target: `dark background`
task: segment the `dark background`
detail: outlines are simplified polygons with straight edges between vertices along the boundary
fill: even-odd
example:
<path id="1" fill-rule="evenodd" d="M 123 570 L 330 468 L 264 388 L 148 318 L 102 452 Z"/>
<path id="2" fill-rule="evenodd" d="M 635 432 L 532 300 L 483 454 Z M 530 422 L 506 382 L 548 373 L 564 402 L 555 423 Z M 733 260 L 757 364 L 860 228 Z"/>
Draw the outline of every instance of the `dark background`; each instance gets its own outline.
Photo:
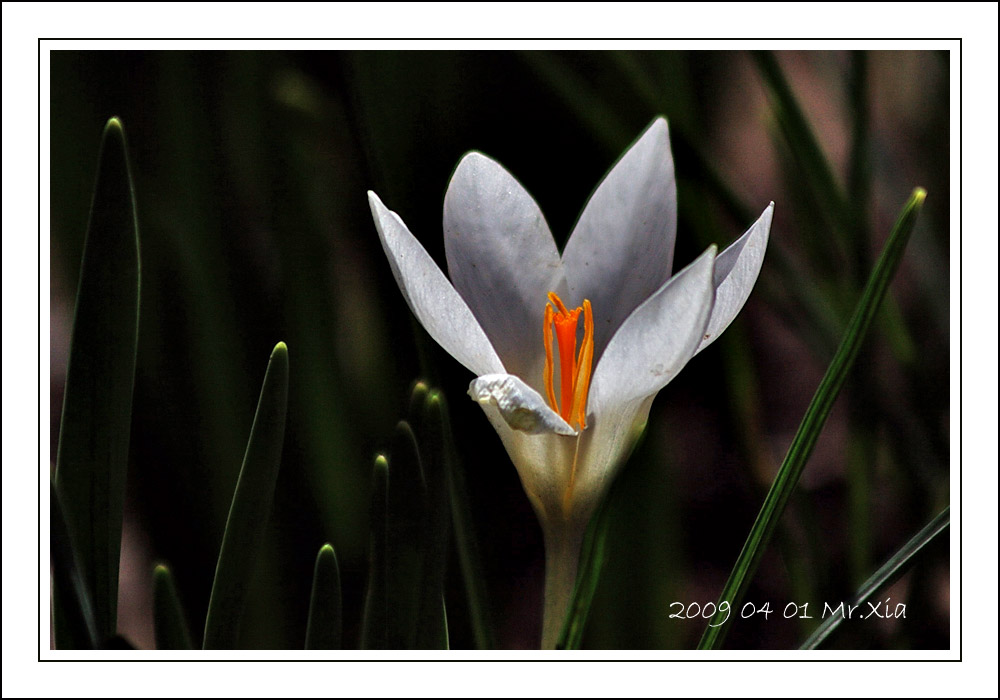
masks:
<path id="1" fill-rule="evenodd" d="M 621 152 L 660 113 L 669 119 L 679 189 L 678 270 L 712 242 L 727 245 L 775 200 L 770 246 L 756 290 L 736 323 L 658 395 L 644 440 L 615 485 L 606 565 L 591 613 L 585 647 L 693 649 L 704 623 L 669 618 L 671 604 L 715 601 L 900 206 L 918 184 L 928 191 L 927 202 L 885 308 L 837 405 L 746 599 L 775 609 L 769 619 L 733 620 L 726 648 L 794 649 L 810 630 L 810 621 L 782 619 L 784 604 L 810 602 L 810 613 L 850 597 L 859 583 L 949 502 L 949 54 L 896 51 L 778 53 L 777 59 L 855 214 L 850 227 L 838 226 L 809 182 L 809 165 L 781 129 L 756 61 L 748 53 L 575 51 L 167 52 L 51 52 L 51 457 L 54 461 L 76 283 L 102 127 L 109 116 L 121 116 L 129 142 L 141 236 L 142 300 L 121 578 L 119 628 L 136 646 L 151 647 L 151 573 L 155 561 L 170 563 L 193 631 L 202 630 L 219 546 L 268 355 L 277 340 L 288 342 L 291 368 L 288 424 L 275 504 L 241 634 L 246 648 L 302 648 L 314 556 L 326 540 L 336 547 L 344 582 L 345 642 L 355 647 L 365 582 L 371 464 L 405 412 L 411 381 L 423 377 L 446 391 L 470 493 L 496 635 L 503 649 L 538 646 L 543 548 L 537 523 L 496 434 L 464 393 L 472 376 L 428 338 L 405 306 L 378 241 L 364 194 L 370 188 L 404 219 L 435 259 L 444 262 L 440 211 L 449 176 L 464 151 L 482 150 L 510 170 L 537 199 L 561 248 L 592 189 Z M 905 620 L 855 622 L 839 632 L 832 646 L 859 649 L 949 647 L 948 538 L 941 538 L 887 594 L 908 606 Z M 452 647 L 472 645 L 461 583 L 453 565 L 447 600 Z"/>

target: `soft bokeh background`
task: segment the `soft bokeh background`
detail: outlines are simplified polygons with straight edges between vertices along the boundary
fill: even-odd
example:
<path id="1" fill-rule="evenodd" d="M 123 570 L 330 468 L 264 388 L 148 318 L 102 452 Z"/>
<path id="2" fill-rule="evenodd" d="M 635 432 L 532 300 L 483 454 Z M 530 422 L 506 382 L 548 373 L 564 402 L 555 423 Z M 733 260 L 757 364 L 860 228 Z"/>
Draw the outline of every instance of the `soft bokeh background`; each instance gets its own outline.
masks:
<path id="1" fill-rule="evenodd" d="M 783 620 L 784 604 L 810 602 L 810 614 L 851 596 L 858 584 L 949 502 L 949 54 L 898 51 L 778 53 L 775 57 L 826 155 L 851 215 L 839 219 L 780 124 L 757 59 L 739 52 L 277 52 L 52 52 L 51 56 L 51 419 L 54 462 L 76 284 L 102 127 L 109 116 L 121 116 L 129 139 L 141 234 L 142 301 L 121 576 L 119 628 L 137 646 L 152 647 L 151 578 L 154 562 L 170 563 L 193 631 L 201 631 L 226 518 L 269 352 L 279 339 L 288 342 L 291 366 L 288 425 L 274 508 L 241 634 L 246 648 L 302 648 L 314 557 L 324 541 L 335 544 L 344 580 L 345 643 L 356 646 L 365 582 L 371 464 L 405 412 L 411 381 L 422 377 L 445 389 L 470 490 L 496 638 L 501 648 L 530 648 L 539 642 L 542 563 L 541 533 L 499 439 L 464 393 L 471 377 L 415 323 L 394 282 L 371 220 L 364 192 L 374 189 L 442 264 L 441 206 L 449 175 L 464 151 L 480 149 L 507 167 L 537 199 L 561 247 L 590 192 L 621 152 L 657 114 L 669 119 L 679 190 L 678 269 L 710 243 L 728 244 L 775 200 L 771 243 L 758 286 L 737 322 L 657 397 L 645 439 L 615 485 L 608 557 L 591 614 L 585 647 L 692 649 L 705 623 L 669 618 L 670 604 L 715 601 L 896 214 L 915 185 L 929 196 L 888 302 L 837 405 L 747 598 L 776 610 L 769 619 L 733 620 L 726 648 L 777 649 L 797 647 L 816 621 Z M 886 595 L 907 605 L 906 619 L 854 623 L 837 633 L 833 647 L 861 649 L 949 647 L 948 538 L 940 538 Z M 452 647 L 472 646 L 460 577 L 453 565 L 447 597 Z"/>

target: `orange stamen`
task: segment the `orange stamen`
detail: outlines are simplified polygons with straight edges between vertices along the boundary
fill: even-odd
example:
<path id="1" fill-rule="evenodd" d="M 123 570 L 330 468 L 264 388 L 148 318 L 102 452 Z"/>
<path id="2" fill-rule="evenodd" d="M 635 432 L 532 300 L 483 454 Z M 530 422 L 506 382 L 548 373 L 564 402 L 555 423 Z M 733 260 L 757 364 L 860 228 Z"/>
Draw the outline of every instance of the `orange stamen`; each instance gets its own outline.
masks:
<path id="1" fill-rule="evenodd" d="M 554 365 L 553 360 L 552 337 L 553 311 L 551 306 L 546 303 L 545 310 L 543 333 L 543 340 L 545 351 L 544 381 L 548 400 L 551 407 L 558 412 L 553 385 L 553 377 Z"/>
<path id="2" fill-rule="evenodd" d="M 586 428 L 585 411 L 592 366 L 594 346 L 593 338 L 594 328 L 591 304 L 586 298 L 583 303 L 585 327 L 583 340 L 581 345 L 577 363 L 571 414 L 577 421 L 581 428 Z"/>
<path id="3" fill-rule="evenodd" d="M 543 342 L 545 349 L 544 381 L 549 405 L 569 423 L 575 422 L 582 428 L 586 428 L 585 411 L 593 358 L 593 316 L 589 300 L 584 300 L 583 306 L 570 311 L 553 291 L 547 295 L 551 304 L 545 307 Z M 560 402 L 556 402 L 554 387 L 554 363 L 551 334 L 554 330 L 559 349 L 560 379 Z M 576 348 L 576 335 L 580 312 L 584 313 L 584 331 L 583 338 L 578 354 Z"/>

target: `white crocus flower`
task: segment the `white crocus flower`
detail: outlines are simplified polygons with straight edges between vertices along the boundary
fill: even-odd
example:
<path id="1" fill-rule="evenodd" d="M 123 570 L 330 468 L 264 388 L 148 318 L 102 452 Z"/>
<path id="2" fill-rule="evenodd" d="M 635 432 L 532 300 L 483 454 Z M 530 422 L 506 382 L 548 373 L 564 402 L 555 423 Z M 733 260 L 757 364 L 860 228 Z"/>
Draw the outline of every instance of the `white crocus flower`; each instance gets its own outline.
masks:
<path id="1" fill-rule="evenodd" d="M 476 375 L 468 392 L 478 401 L 501 438 L 540 521 L 545 538 L 546 572 L 543 648 L 552 648 L 557 640 L 574 585 L 583 533 L 588 521 L 645 424 L 653 397 L 700 351 L 717 338 L 743 306 L 757 278 L 767 244 L 773 205 L 738 239 L 718 256 L 714 245 L 679 273 L 671 275 L 676 227 L 676 186 L 666 120 L 658 117 L 618 161 L 590 197 L 561 256 L 540 209 L 523 187 L 499 164 L 476 151 L 463 156 L 445 194 L 443 226 L 450 282 L 400 218 L 369 191 L 369 202 L 383 246 L 403 296 L 426 330 L 445 350 Z"/>

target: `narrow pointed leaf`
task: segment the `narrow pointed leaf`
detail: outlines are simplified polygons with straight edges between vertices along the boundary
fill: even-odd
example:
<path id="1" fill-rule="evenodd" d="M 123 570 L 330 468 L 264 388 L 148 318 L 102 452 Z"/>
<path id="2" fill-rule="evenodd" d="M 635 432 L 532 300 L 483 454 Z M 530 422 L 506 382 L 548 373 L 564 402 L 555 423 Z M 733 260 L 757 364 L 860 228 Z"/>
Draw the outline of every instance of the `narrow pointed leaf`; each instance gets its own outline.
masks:
<path id="1" fill-rule="evenodd" d="M 427 523 L 426 489 L 416 439 L 408 423 L 402 420 L 397 425 L 390 456 L 387 497 L 387 546 L 386 550 L 387 582 L 387 644 L 389 649 L 408 649 L 414 647 L 423 568 L 423 554 Z"/>
<path id="2" fill-rule="evenodd" d="M 914 536 L 870 577 L 865 581 L 849 604 L 851 606 L 861 606 L 876 594 L 896 581 L 907 571 L 923 548 L 947 529 L 950 524 L 950 506 L 948 506 Z M 831 615 L 821 623 L 799 648 L 805 650 L 818 648 L 838 628 L 845 618 L 839 615 Z"/>
<path id="3" fill-rule="evenodd" d="M 798 429 L 720 597 L 718 602 L 728 601 L 731 610 L 737 609 L 766 549 L 776 526 L 809 458 L 834 402 L 850 371 L 881 302 L 898 267 L 926 195 L 919 187 L 913 193 L 896 222 L 874 270 L 871 274 L 838 349 L 827 369 Z M 722 624 L 724 613 L 717 613 L 710 621 L 699 643 L 699 649 L 719 648 L 732 621 Z"/>
<path id="4" fill-rule="evenodd" d="M 122 123 L 114 117 L 105 126 L 78 287 L 57 454 L 55 480 L 62 496 L 66 521 L 77 554 L 79 567 L 93 600 L 95 621 L 102 639 L 115 634 L 123 502 L 129 443 L 139 307 L 140 271 L 138 232 L 134 193 Z M 56 643 L 61 649 L 66 641 L 60 630 L 62 603 L 56 601 Z"/>
<path id="5" fill-rule="evenodd" d="M 305 646 L 306 650 L 333 649 L 340 649 L 342 636 L 342 611 L 341 590 L 339 569 L 335 552 L 331 544 L 324 544 L 317 555 L 311 592 Z"/>
<path id="6" fill-rule="evenodd" d="M 371 535 L 369 565 L 369 573 L 362 624 L 361 649 L 386 649 L 387 602 L 386 597 L 387 495 L 389 465 L 387 459 L 380 454 L 375 460 L 373 475 L 373 488 L 371 506 Z"/>
<path id="7" fill-rule="evenodd" d="M 76 649 L 91 649 L 99 647 L 99 638 L 90 594 L 78 565 L 55 484 L 50 481 L 50 547 L 52 566 L 52 578 L 54 605 L 60 605 L 60 644 L 57 648 Z"/>
<path id="8" fill-rule="evenodd" d="M 443 599 L 450 529 L 450 510 L 447 481 L 448 463 L 451 457 L 445 435 L 450 435 L 449 420 L 442 394 L 433 390 L 426 398 L 422 423 L 424 428 L 420 436 L 420 450 L 427 492 L 427 527 L 424 544 L 422 575 L 415 642 L 415 647 L 421 649 L 448 649 L 448 634 Z"/>
<path id="9" fill-rule="evenodd" d="M 155 567 L 153 575 L 153 584 L 154 632 L 157 650 L 188 650 L 194 648 L 181 603 L 169 567 L 161 564 Z"/>
<path id="10" fill-rule="evenodd" d="M 288 352 L 284 343 L 279 342 L 272 352 L 263 383 L 251 432 L 229 514 L 217 565 L 206 621 L 203 643 L 204 649 L 234 649 L 238 640 L 239 624 L 264 531 L 270 511 L 279 468 L 284 435 L 288 387 Z"/>

